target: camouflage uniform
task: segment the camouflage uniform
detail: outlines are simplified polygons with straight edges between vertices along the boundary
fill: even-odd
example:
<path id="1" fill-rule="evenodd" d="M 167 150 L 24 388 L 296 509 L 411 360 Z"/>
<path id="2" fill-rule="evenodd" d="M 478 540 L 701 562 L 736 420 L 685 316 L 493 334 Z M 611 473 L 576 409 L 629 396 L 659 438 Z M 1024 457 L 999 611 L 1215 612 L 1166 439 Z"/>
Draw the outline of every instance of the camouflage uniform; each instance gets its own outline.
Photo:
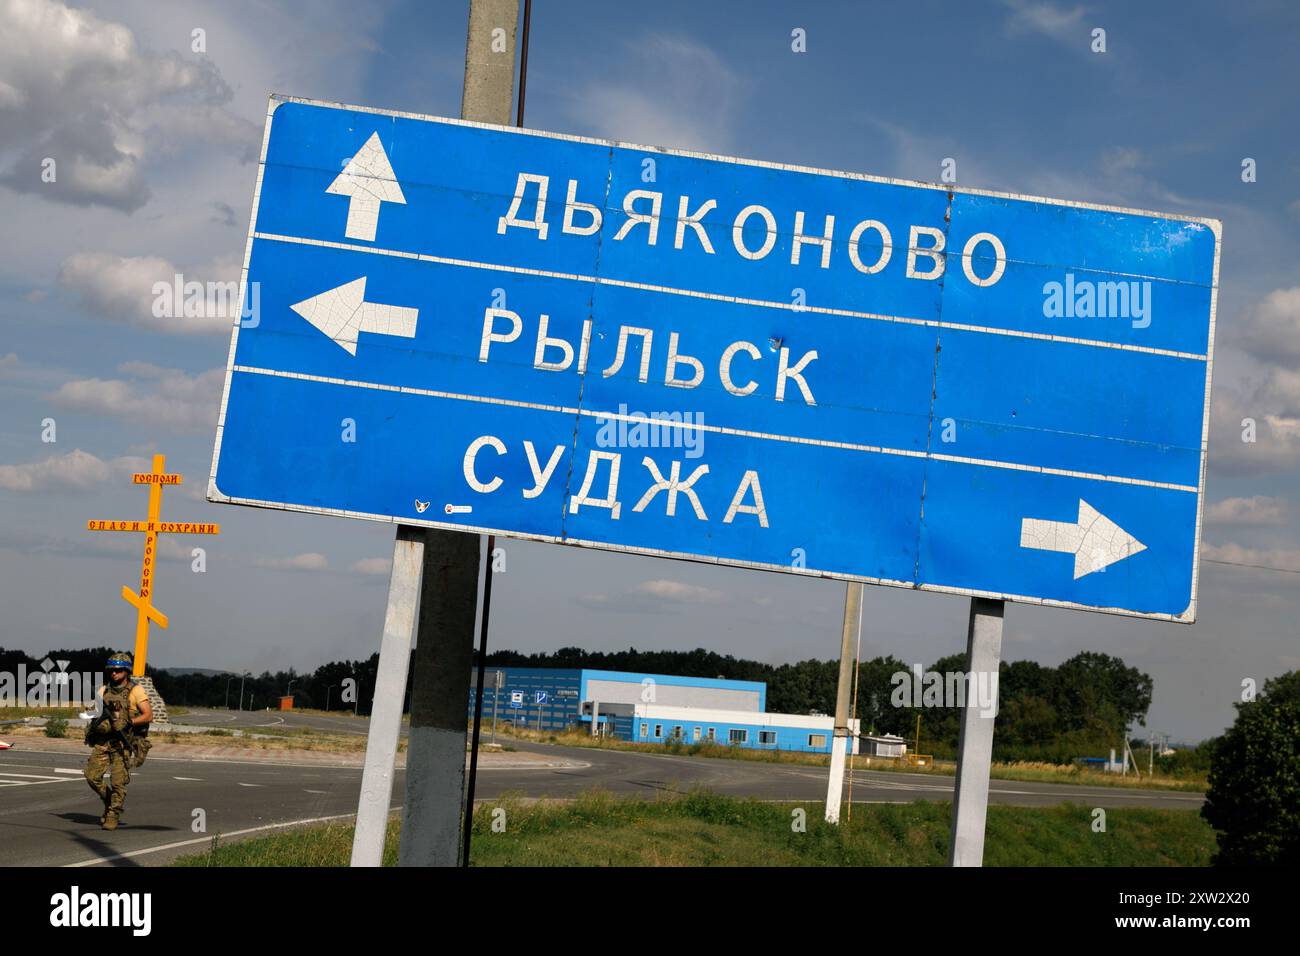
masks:
<path id="1" fill-rule="evenodd" d="M 91 755 L 85 768 L 85 776 L 90 786 L 103 801 L 104 813 L 101 817 L 101 823 L 105 823 L 110 813 L 119 819 L 122 812 L 127 789 L 131 779 L 124 745 L 119 742 L 94 744 Z M 106 786 L 103 777 L 109 773 L 110 784 Z"/>
<path id="2" fill-rule="evenodd" d="M 103 802 L 105 808 L 100 823 L 108 829 L 114 829 L 122 812 L 127 789 L 130 782 L 131 753 L 123 738 L 123 732 L 129 733 L 131 713 L 130 698 L 134 683 L 128 678 L 119 685 L 107 684 L 103 690 L 103 704 L 100 716 L 87 727 L 86 742 L 93 749 L 84 771 L 87 782 Z M 105 773 L 109 776 L 109 786 L 104 783 Z"/>

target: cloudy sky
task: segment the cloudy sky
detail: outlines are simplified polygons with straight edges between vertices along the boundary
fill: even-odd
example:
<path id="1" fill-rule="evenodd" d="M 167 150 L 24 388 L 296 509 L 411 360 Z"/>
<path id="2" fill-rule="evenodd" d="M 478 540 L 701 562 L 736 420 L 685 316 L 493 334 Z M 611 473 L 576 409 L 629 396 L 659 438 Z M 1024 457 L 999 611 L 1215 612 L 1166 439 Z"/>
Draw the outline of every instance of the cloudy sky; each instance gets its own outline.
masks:
<path id="1" fill-rule="evenodd" d="M 954 157 L 959 184 L 1222 219 L 1224 235 L 1199 621 L 1192 627 L 1017 605 L 1007 608 L 1004 656 L 1056 664 L 1083 649 L 1114 653 L 1156 678 L 1151 727 L 1191 740 L 1225 727 L 1242 684 L 1300 667 L 1300 574 L 1242 565 L 1300 570 L 1300 186 L 1298 137 L 1300 11 L 1287 2 L 1126 4 L 745 3 L 743 17 L 701 2 L 625 5 L 574 1 L 535 4 L 525 123 L 535 128 L 929 181 Z M 221 522 L 219 539 L 163 539 L 156 601 L 173 622 L 151 642 L 153 664 L 262 670 L 366 656 L 378 648 L 393 530 L 388 525 L 213 505 L 203 499 L 229 336 L 227 319 L 154 319 L 151 286 L 178 273 L 199 281 L 238 279 L 269 92 L 448 116 L 459 112 L 467 3 L 355 3 L 0 1 L 0 607 L 0 646 L 26 649 L 132 643 L 134 613 L 117 592 L 138 579 L 139 536 L 86 533 L 86 518 L 142 518 L 146 495 L 128 477 L 159 451 L 187 483 L 166 493 L 164 518 Z M 508 541 L 505 574 L 495 581 L 491 645 L 521 650 L 705 647 L 776 663 L 837 654 L 844 584 Z M 965 648 L 966 599 L 869 587 L 862 651 L 924 662 Z M 191 570 L 193 543 L 207 547 L 206 571 Z M 806 30 L 807 52 L 791 52 L 793 29 Z M 1242 418 L 1256 420 L 1256 442 L 1242 441 Z M 1106 52 L 1090 51 L 1096 27 L 1106 30 Z M 1242 182 L 1244 159 L 1254 159 L 1256 182 Z"/>

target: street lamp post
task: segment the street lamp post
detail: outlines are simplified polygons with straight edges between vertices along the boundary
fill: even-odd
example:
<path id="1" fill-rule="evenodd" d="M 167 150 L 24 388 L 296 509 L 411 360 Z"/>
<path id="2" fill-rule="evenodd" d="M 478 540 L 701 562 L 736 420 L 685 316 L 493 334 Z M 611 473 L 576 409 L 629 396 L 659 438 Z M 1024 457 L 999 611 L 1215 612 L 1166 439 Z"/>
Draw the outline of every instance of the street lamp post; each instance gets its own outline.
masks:
<path id="1" fill-rule="evenodd" d="M 244 691 L 245 680 L 247 676 L 250 676 L 250 672 L 245 671 L 240 677 L 241 681 L 240 704 L 239 708 L 242 712 L 242 707 Z M 250 708 L 251 710 L 251 703 Z"/>
<path id="2" fill-rule="evenodd" d="M 328 712 L 330 708 L 330 697 L 332 690 L 333 686 L 342 686 L 340 685 L 329 685 L 327 688 L 327 705 L 325 709 Z"/>
<path id="3" fill-rule="evenodd" d="M 228 678 L 227 685 L 225 695 L 225 709 L 228 710 L 228 702 L 230 685 L 233 680 L 237 675 L 232 675 Z"/>

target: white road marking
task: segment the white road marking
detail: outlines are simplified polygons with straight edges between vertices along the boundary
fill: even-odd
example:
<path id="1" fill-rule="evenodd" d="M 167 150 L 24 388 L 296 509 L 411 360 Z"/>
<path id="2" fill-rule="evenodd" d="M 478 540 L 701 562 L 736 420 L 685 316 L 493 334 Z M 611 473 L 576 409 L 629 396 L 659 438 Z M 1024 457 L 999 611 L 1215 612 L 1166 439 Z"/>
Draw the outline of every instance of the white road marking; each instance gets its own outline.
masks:
<path id="1" fill-rule="evenodd" d="M 6 770 L 0 772 L 0 788 L 37 785 L 54 783 L 71 782 L 72 778 L 65 776 L 51 776 L 40 774 L 32 774 L 18 773 Z M 21 779 L 7 779 L 9 778 L 23 778 Z"/>
<path id="2" fill-rule="evenodd" d="M 323 795 L 327 794 L 327 791 L 309 789 L 305 789 L 304 792 L 310 793 L 312 794 Z"/>
<path id="3" fill-rule="evenodd" d="M 173 776 L 173 780 L 192 782 L 201 782 L 201 778 L 197 778 L 177 776 Z"/>
<path id="4" fill-rule="evenodd" d="M 56 773 L 81 776 L 84 772 L 82 770 L 69 768 L 53 768 L 53 772 Z"/>
<path id="5" fill-rule="evenodd" d="M 237 784 L 242 787 L 247 787 L 251 788 L 260 787 L 263 785 L 240 782 Z"/>

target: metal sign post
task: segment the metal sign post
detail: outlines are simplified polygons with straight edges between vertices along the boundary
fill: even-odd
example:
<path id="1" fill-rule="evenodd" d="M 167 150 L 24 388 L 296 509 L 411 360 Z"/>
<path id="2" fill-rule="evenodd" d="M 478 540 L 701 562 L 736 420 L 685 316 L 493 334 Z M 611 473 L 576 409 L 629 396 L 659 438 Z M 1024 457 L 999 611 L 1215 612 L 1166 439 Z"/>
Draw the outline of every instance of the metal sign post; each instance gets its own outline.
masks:
<path id="1" fill-rule="evenodd" d="M 997 693 L 996 676 L 999 672 L 1003 624 L 1004 602 L 972 597 L 968 633 L 966 698 L 961 717 L 952 819 L 949 861 L 952 866 L 982 866 Z M 994 688 L 992 707 L 985 709 L 974 690 L 980 674 L 989 675 L 986 686 Z"/>
<path id="2" fill-rule="evenodd" d="M 504 686 L 504 675 L 502 671 L 496 670 L 494 680 L 493 713 L 492 719 L 493 723 L 492 742 L 495 745 L 497 741 L 498 709 L 500 694 Z"/>
<path id="3" fill-rule="evenodd" d="M 396 535 L 386 614 L 367 742 L 351 861 L 352 866 L 381 867 L 394 777 L 396 753 L 400 732 L 408 668 L 413 638 L 425 547 L 425 529 L 399 527 Z"/>
<path id="4" fill-rule="evenodd" d="M 825 811 L 826 822 L 838 824 L 842 799 L 845 763 L 853 743 L 852 730 L 849 724 L 849 702 L 854 664 L 854 641 L 861 624 L 863 585 L 850 583 L 846 590 L 842 635 L 841 654 L 837 691 L 834 730 L 832 740 L 830 769 Z"/>

